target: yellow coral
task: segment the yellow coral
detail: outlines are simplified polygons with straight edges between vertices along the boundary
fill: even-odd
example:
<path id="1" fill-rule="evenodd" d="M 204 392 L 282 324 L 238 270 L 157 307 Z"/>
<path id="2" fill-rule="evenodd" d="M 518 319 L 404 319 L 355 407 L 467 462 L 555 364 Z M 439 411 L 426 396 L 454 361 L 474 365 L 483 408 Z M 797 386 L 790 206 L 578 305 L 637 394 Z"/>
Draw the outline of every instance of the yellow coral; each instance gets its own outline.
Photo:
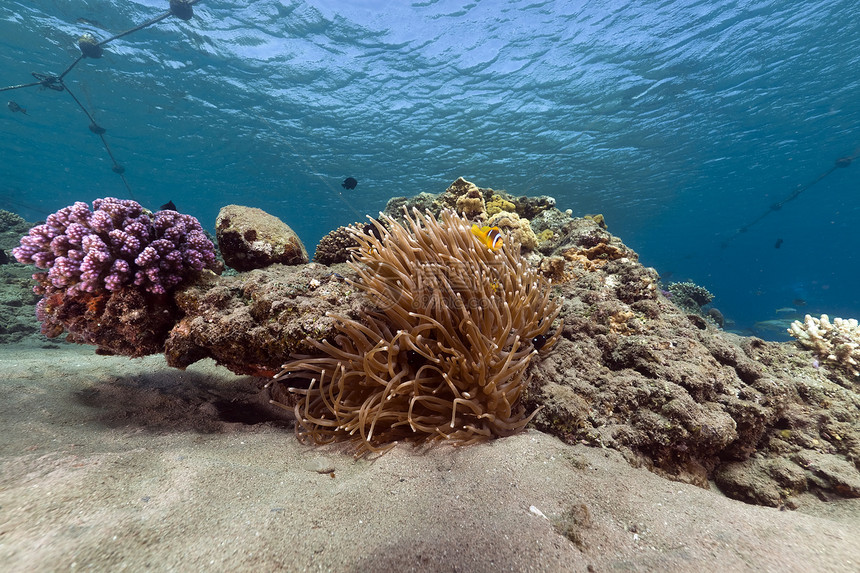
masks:
<path id="1" fill-rule="evenodd" d="M 515 212 L 515 206 L 513 202 L 508 201 L 497 195 L 487 202 L 486 207 L 487 215 L 492 216 L 503 211 L 510 212 Z"/>
<path id="2" fill-rule="evenodd" d="M 634 330 L 630 325 L 630 320 L 634 318 L 635 314 L 631 311 L 618 311 L 609 317 L 609 327 L 611 332 L 623 335 L 628 335 L 634 332 Z"/>
<path id="3" fill-rule="evenodd" d="M 537 235 L 537 239 L 539 243 L 545 242 L 551 240 L 554 236 L 554 232 L 550 229 L 546 229 Z"/>
<path id="4" fill-rule="evenodd" d="M 589 214 L 584 216 L 584 218 L 593 220 L 597 223 L 599 227 L 605 230 L 607 229 L 607 225 L 604 218 L 603 214 Z"/>
<path id="5" fill-rule="evenodd" d="M 560 254 L 569 261 L 580 263 L 587 271 L 595 270 L 605 265 L 608 261 L 622 258 L 629 255 L 622 247 L 605 242 L 602 242 L 590 248 L 571 247 Z"/>

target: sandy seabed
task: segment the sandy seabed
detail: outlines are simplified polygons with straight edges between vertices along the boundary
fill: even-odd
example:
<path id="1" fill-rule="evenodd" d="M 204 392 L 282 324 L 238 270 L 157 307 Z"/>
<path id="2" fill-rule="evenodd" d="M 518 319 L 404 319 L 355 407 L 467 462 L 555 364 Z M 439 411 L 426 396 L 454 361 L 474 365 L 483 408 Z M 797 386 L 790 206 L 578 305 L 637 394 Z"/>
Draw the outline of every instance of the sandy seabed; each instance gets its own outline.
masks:
<path id="1" fill-rule="evenodd" d="M 4 572 L 65 571 L 425 571 L 456 572 L 543 571 L 846 571 L 860 571 L 860 498 L 827 503 L 802 497 L 796 512 L 753 506 L 726 498 L 718 492 L 666 480 L 624 461 L 617 451 L 569 445 L 535 430 L 482 445 L 460 448 L 443 445 L 418 449 L 402 444 L 384 456 L 356 461 L 342 446 L 310 447 L 297 442 L 289 421 L 265 402 L 258 379 L 236 376 L 206 360 L 183 372 L 167 367 L 160 356 L 136 359 L 95 356 L 91 347 L 58 346 L 50 347 L 7 346 L 0 348 L 2 437 L 0 470 L 0 567 Z"/>

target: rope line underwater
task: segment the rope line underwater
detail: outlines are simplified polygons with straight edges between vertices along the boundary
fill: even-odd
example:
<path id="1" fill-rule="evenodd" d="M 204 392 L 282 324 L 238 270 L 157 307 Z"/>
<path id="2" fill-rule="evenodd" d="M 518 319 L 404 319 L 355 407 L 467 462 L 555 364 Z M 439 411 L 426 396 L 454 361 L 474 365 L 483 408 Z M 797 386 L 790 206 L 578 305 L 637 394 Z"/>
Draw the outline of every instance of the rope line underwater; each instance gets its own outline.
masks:
<path id="1" fill-rule="evenodd" d="M 112 171 L 120 176 L 131 198 L 135 198 L 125 174 L 125 168 L 118 162 L 105 137 L 106 129 L 98 124 L 90 113 L 82 103 L 71 91 L 64 81 L 65 76 L 85 58 L 96 59 L 100 58 L 104 52 L 104 46 L 113 41 L 153 25 L 173 15 L 183 21 L 191 20 L 193 13 L 193 6 L 202 0 L 169 0 L 169 10 L 160 15 L 134 27 L 99 42 L 93 35 L 87 32 L 81 35 L 76 42 L 81 53 L 60 75 L 31 72 L 36 81 L 32 82 L 0 87 L 0 92 L 33 87 L 68 93 L 77 105 L 90 121 L 89 127 L 90 131 L 99 137 L 112 163 Z M 8 105 L 13 111 L 20 106 L 10 101 Z"/>
<path id="2" fill-rule="evenodd" d="M 833 165 L 810 182 L 804 185 L 800 185 L 791 193 L 782 199 L 772 204 L 770 208 L 745 225 L 739 228 L 736 232 L 721 243 L 721 248 L 726 249 L 730 242 L 739 236 L 747 232 L 749 228 L 759 223 L 769 215 L 779 210 L 787 203 L 797 198 L 803 193 L 824 179 L 835 171 L 841 168 L 846 168 L 850 166 L 854 160 L 860 156 L 860 149 L 856 149 L 852 155 L 841 157 L 836 160 Z"/>

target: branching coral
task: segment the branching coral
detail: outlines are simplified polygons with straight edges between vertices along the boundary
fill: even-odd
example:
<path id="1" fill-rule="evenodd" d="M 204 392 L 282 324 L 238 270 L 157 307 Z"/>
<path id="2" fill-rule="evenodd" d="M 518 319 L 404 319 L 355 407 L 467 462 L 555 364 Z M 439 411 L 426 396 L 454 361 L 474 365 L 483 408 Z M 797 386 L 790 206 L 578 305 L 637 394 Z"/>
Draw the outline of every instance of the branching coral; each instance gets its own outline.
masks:
<path id="1" fill-rule="evenodd" d="M 672 301 L 682 309 L 695 312 L 700 310 L 702 306 L 709 304 L 714 299 L 714 295 L 705 288 L 698 285 L 692 282 L 689 281 L 685 282 L 675 282 L 668 285 L 667 289 L 672 295 Z"/>
<path id="2" fill-rule="evenodd" d="M 560 308 L 550 297 L 549 284 L 519 256 L 519 245 L 507 244 L 497 252 L 484 247 L 470 231 L 471 222 L 447 210 L 439 220 L 414 210 L 404 226 L 388 218 L 389 230 L 377 224 L 379 235 L 356 233 L 357 246 L 350 264 L 359 275 L 356 284 L 376 306 L 357 319 L 336 316 L 338 334 L 333 342 L 308 340 L 322 356 L 296 356 L 275 379 L 279 381 L 304 382 L 307 388 L 289 388 L 299 398 L 295 406 L 298 434 L 319 444 L 351 438 L 360 452 L 385 450 L 399 440 L 449 439 L 461 445 L 518 432 L 532 419 L 519 402 L 532 356 L 550 349 L 560 334 L 561 326 L 549 332 Z"/>
<path id="3" fill-rule="evenodd" d="M 860 325 L 856 319 L 848 319 L 834 318 L 832 323 L 827 315 L 823 314 L 819 320 L 806 314 L 803 324 L 799 321 L 794 321 L 788 330 L 789 334 L 797 339 L 800 344 L 815 351 L 820 358 L 844 369 L 856 377 L 860 375 Z"/>
<path id="4" fill-rule="evenodd" d="M 42 297 L 37 306 L 37 317 L 42 323 L 42 333 L 53 338 L 67 330 L 71 341 L 98 345 L 99 352 L 138 356 L 159 352 L 178 313 L 170 293 L 181 283 L 199 275 L 201 270 L 217 268 L 214 247 L 195 217 L 168 210 L 151 213 L 135 201 L 108 198 L 94 200 L 92 211 L 85 202 L 78 202 L 49 215 L 45 223 L 32 228 L 12 252 L 20 263 L 31 264 L 47 270 L 33 275 L 37 283 L 33 290 Z"/>

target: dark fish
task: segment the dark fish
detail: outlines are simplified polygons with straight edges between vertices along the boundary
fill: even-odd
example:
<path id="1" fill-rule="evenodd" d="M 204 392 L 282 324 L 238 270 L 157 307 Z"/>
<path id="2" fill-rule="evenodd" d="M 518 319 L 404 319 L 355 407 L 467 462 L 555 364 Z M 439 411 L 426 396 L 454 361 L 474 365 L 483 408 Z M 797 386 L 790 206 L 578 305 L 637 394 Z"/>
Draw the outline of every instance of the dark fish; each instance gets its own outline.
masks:
<path id="1" fill-rule="evenodd" d="M 778 238 L 775 243 L 774 248 L 779 249 L 780 247 L 783 243 L 784 242 L 782 238 Z"/>
<path id="2" fill-rule="evenodd" d="M 792 301 L 794 305 L 798 307 L 802 307 L 807 305 L 807 303 L 804 299 L 800 298 L 797 298 Z"/>
<path id="3" fill-rule="evenodd" d="M 14 101 L 7 101 L 7 107 L 13 112 L 19 112 L 28 115 L 27 110 Z"/>
<path id="4" fill-rule="evenodd" d="M 549 338 L 545 335 L 542 334 L 537 336 L 532 339 L 532 343 L 534 348 L 539 351 L 544 347 Z"/>
<path id="5" fill-rule="evenodd" d="M 171 200 L 161 206 L 159 210 L 164 210 L 177 211 L 177 209 L 174 203 Z"/>
<path id="6" fill-rule="evenodd" d="M 2 249 L 0 249 L 0 264 L 8 264 L 9 262 L 9 258 L 5 251 Z"/>
<path id="7" fill-rule="evenodd" d="M 381 235 L 379 229 L 374 225 L 370 223 L 364 225 L 363 232 L 367 235 L 371 235 L 375 237 L 379 240 L 381 240 Z"/>
<path id="8" fill-rule="evenodd" d="M 352 190 L 356 188 L 358 182 L 355 178 L 351 177 L 347 177 L 342 183 L 342 187 L 348 190 Z"/>
<path id="9" fill-rule="evenodd" d="M 368 223 L 364 225 L 363 230 L 364 234 L 374 236 L 378 240 L 382 241 L 382 236 L 380 231 L 376 224 L 372 223 Z M 373 220 L 380 225 L 383 225 L 378 219 L 374 218 Z"/>

